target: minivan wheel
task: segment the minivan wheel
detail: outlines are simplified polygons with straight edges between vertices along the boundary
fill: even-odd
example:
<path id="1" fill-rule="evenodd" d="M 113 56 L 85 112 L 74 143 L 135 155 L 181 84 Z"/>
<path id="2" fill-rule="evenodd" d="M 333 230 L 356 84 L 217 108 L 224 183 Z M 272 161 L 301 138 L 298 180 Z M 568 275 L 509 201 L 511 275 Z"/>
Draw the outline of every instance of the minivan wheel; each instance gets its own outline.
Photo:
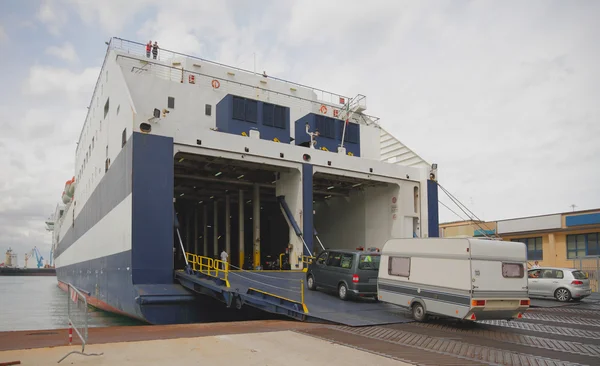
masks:
<path id="1" fill-rule="evenodd" d="M 343 300 L 347 300 L 348 296 L 347 292 L 347 288 L 345 284 L 343 283 L 341 283 L 338 288 L 338 294 L 340 299 Z"/>
<path id="2" fill-rule="evenodd" d="M 412 307 L 412 314 L 414 319 L 419 322 L 423 322 L 427 317 L 423 306 L 419 303 L 415 303 Z"/>
<path id="3" fill-rule="evenodd" d="M 309 291 L 310 290 L 316 290 L 316 286 L 315 284 L 314 277 L 311 275 L 309 275 L 307 279 L 307 283 Z"/>
<path id="4" fill-rule="evenodd" d="M 567 302 L 571 299 L 571 295 L 570 291 L 564 288 L 560 288 L 555 291 L 555 297 L 558 301 L 563 302 Z"/>

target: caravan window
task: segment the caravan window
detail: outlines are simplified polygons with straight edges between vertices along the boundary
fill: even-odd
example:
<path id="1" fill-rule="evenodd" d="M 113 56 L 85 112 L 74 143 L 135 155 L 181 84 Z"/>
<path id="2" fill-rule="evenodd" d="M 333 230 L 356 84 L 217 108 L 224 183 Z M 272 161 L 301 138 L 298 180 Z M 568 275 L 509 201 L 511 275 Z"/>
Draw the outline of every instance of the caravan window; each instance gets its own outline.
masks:
<path id="1" fill-rule="evenodd" d="M 410 258 L 406 257 L 390 257 L 388 265 L 388 274 L 391 275 L 405 277 L 410 277 Z"/>
<path id="2" fill-rule="evenodd" d="M 522 264 L 512 263 L 502 263 L 502 274 L 504 278 L 523 278 L 524 276 L 524 268 Z"/>

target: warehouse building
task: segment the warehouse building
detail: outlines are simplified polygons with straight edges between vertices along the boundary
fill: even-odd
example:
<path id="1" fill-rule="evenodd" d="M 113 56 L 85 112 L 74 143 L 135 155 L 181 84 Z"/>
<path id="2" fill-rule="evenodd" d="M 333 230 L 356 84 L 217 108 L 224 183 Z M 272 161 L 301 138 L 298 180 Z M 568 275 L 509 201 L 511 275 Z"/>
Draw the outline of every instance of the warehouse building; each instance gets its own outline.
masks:
<path id="1" fill-rule="evenodd" d="M 519 241 L 527 244 L 528 262 L 539 261 L 540 265 L 574 267 L 583 269 L 598 270 L 600 253 L 600 209 L 559 213 L 486 222 L 480 221 L 464 221 L 444 223 L 440 224 L 440 236 L 449 238 L 454 237 L 495 237 L 507 241 Z"/>

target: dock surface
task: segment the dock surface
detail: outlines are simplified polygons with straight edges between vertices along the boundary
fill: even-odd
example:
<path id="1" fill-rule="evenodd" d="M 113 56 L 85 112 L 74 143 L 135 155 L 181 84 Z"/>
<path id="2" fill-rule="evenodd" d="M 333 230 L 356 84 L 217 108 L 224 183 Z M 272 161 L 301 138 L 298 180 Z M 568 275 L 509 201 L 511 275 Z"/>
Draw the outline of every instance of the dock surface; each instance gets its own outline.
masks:
<path id="1" fill-rule="evenodd" d="M 86 352 L 104 352 L 102 356 L 71 355 L 60 364 L 99 365 L 120 364 L 124 365 L 169 364 L 182 361 L 194 364 L 230 365 L 236 362 L 247 365 L 361 364 L 384 365 L 404 365 L 408 364 L 429 365 L 542 365 L 567 366 L 600 364 L 600 299 L 596 296 L 578 303 L 567 304 L 546 302 L 543 307 L 534 307 L 528 310 L 521 319 L 513 321 L 482 321 L 466 324 L 440 320 L 423 323 L 416 322 L 356 327 L 282 320 L 159 326 L 140 326 L 97 328 L 90 329 L 90 345 L 86 346 Z M 22 365 L 37 365 L 54 364 L 71 350 L 81 350 L 80 346 L 67 346 L 68 334 L 66 329 L 53 331 L 5 332 L 0 335 L 0 363 L 19 360 Z"/>

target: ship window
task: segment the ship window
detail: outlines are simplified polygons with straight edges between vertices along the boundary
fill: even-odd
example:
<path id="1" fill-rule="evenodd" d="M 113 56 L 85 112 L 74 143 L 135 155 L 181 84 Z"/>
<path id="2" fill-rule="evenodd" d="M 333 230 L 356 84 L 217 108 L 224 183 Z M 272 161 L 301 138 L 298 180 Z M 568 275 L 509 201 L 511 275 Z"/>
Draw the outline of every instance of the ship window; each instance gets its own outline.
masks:
<path id="1" fill-rule="evenodd" d="M 320 136 L 323 137 L 334 139 L 335 135 L 334 120 L 331 118 L 319 115 L 316 115 L 316 128 L 319 132 Z"/>
<path id="2" fill-rule="evenodd" d="M 257 116 L 258 102 L 253 100 L 246 99 L 245 101 L 246 113 L 246 121 L 256 123 L 258 119 Z"/>
<path id="3" fill-rule="evenodd" d="M 118 105 L 117 109 L 116 114 L 119 115 L 120 109 L 120 105 Z"/>
<path id="4" fill-rule="evenodd" d="M 240 97 L 235 97 L 234 95 L 233 100 L 233 119 L 241 120 L 245 120 L 245 102 L 244 104 L 245 99 Z"/>
<path id="5" fill-rule="evenodd" d="M 205 115 L 210 116 L 211 114 L 211 107 L 213 107 L 209 104 L 206 104 L 205 107 Z"/>
<path id="6" fill-rule="evenodd" d="M 286 108 L 281 106 L 276 105 L 274 109 L 274 117 L 275 115 L 274 122 L 274 127 L 285 129 L 286 127 Z"/>
<path id="7" fill-rule="evenodd" d="M 274 126 L 274 105 L 266 103 L 264 103 L 263 106 L 263 125 L 268 126 Z"/>
<path id="8" fill-rule="evenodd" d="M 95 137 L 93 137 L 92 140 L 92 150 L 94 147 Z"/>
<path id="9" fill-rule="evenodd" d="M 346 130 L 344 138 L 344 142 L 353 143 L 357 144 L 358 142 L 359 144 L 359 125 L 354 123 L 348 123 L 347 127 L 346 125 Z M 342 132 L 343 130 L 343 126 L 345 122 L 343 120 L 342 122 Z"/>
<path id="10" fill-rule="evenodd" d="M 104 117 L 105 119 L 107 115 L 109 110 L 109 99 L 108 97 L 104 107 Z"/>
<path id="11" fill-rule="evenodd" d="M 175 105 L 175 101 L 174 97 L 168 97 L 168 108 L 170 109 L 174 109 Z"/>
<path id="12" fill-rule="evenodd" d="M 125 145 L 126 141 L 126 128 L 125 128 L 122 133 L 122 148 Z"/>
<path id="13" fill-rule="evenodd" d="M 263 125 L 268 126 L 284 129 L 286 128 L 286 121 L 285 114 L 286 108 L 284 107 L 267 103 L 263 103 Z"/>

